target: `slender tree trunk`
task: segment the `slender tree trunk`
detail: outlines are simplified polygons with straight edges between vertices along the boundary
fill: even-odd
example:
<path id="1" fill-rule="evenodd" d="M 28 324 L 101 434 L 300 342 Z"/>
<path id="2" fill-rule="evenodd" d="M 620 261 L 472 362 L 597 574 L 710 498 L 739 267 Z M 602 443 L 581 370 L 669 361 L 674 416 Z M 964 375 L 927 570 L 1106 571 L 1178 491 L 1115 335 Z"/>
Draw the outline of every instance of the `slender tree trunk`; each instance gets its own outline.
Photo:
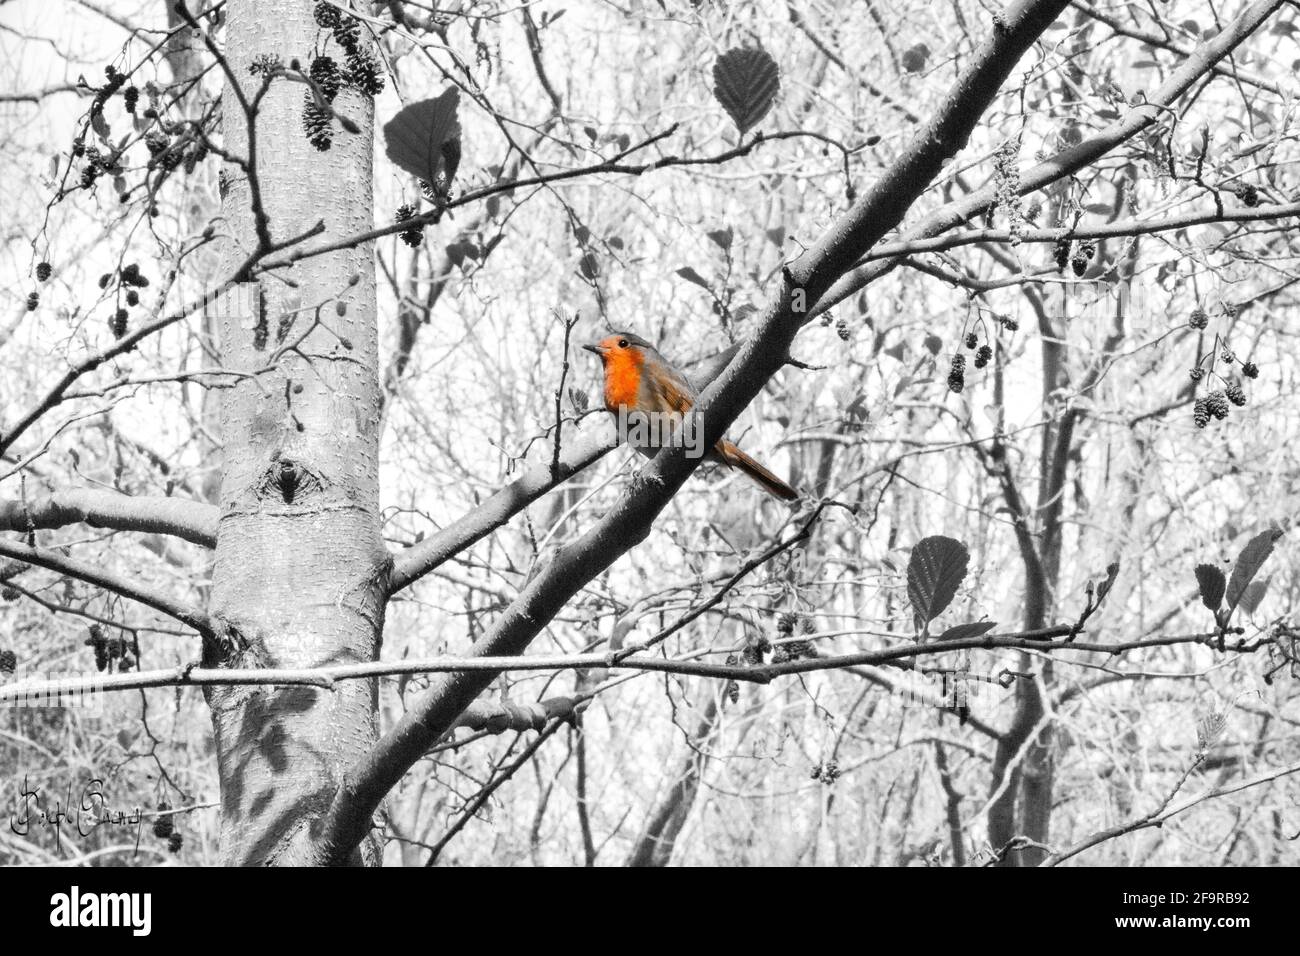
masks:
<path id="1" fill-rule="evenodd" d="M 372 245 L 307 260 L 263 278 L 254 293 L 233 297 L 252 309 L 224 307 L 220 325 L 223 366 L 245 373 L 274 366 L 224 392 L 221 414 L 224 455 L 211 609 L 223 632 L 204 650 L 208 662 L 225 666 L 308 667 L 376 659 L 384 620 L 381 588 L 387 561 L 378 518 L 377 436 L 380 407 Z M 375 682 L 347 681 L 332 691 L 309 688 L 214 688 L 209 692 L 221 782 L 223 862 L 234 864 L 288 864 L 312 860 L 313 825 L 334 795 L 341 773 L 373 745 L 377 733 Z M 279 241 L 324 221 L 320 244 L 371 227 L 373 103 L 350 89 L 339 94 L 336 106 L 362 129 L 358 135 L 335 130 L 333 148 L 319 153 L 308 143 L 300 122 L 306 86 L 277 78 L 256 115 L 256 177 L 272 237 Z M 310 0 L 231 0 L 228 12 L 227 53 L 233 74 L 251 98 L 261 80 L 247 69 L 256 56 L 268 54 L 307 67 L 318 35 Z M 251 177 L 227 162 L 224 214 L 231 231 L 227 261 L 233 267 L 257 246 Z M 236 156 L 247 156 L 249 140 L 243 109 L 228 82 L 222 111 L 226 148 Z M 365 841 L 351 862 L 377 862 L 376 843 Z"/>
<path id="2" fill-rule="evenodd" d="M 718 698 L 712 696 L 691 740 L 688 752 L 671 788 L 652 813 L 629 856 L 626 865 L 630 867 L 666 867 L 669 863 L 678 837 L 688 818 L 697 796 L 707 756 L 703 749 L 716 728 L 719 716 Z"/>
<path id="3" fill-rule="evenodd" d="M 174 0 L 162 0 L 171 36 L 163 49 L 175 86 L 188 85 L 188 92 L 180 101 L 188 115 L 198 115 L 205 109 L 207 92 L 199 80 L 205 67 L 202 42 L 194 31 L 185 28 L 185 21 Z M 185 385 L 186 398 L 196 397 L 198 425 L 196 432 L 199 452 L 206 466 L 199 480 L 194 483 L 191 493 L 214 505 L 219 501 L 220 476 L 215 464 L 221 459 L 219 445 L 221 396 L 218 391 L 194 385 Z M 199 231 L 217 217 L 216 203 L 206 182 L 197 182 L 192 177 L 187 183 L 183 208 L 177 212 L 182 218 L 179 225 L 190 232 Z M 194 359 L 199 368 L 213 364 L 207 352 L 217 340 L 217 310 L 206 310 L 202 317 Z M 221 251 L 208 247 L 197 251 L 190 259 L 190 267 L 204 287 L 209 287 L 224 263 L 220 261 Z M 190 4 L 190 11 L 197 16 L 204 5 L 196 2 Z"/>

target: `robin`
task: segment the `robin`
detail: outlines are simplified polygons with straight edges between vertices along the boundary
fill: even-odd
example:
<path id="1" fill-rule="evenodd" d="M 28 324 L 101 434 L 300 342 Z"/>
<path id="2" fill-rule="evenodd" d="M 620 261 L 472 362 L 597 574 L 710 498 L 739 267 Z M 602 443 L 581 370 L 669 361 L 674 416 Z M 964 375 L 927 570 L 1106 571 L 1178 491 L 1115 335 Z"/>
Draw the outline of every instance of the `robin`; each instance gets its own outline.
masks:
<path id="1" fill-rule="evenodd" d="M 640 419 L 663 420 L 670 417 L 680 422 L 698 400 L 698 393 L 685 377 L 669 364 L 652 344 L 632 333 L 618 332 L 581 347 L 601 357 L 604 371 L 604 402 L 606 409 L 620 418 L 621 424 L 626 424 L 633 413 L 640 413 Z M 712 462 L 738 468 L 774 496 L 786 500 L 798 499 L 798 492 L 723 437 L 706 457 Z M 651 458 L 665 441 L 627 439 L 643 455 Z"/>

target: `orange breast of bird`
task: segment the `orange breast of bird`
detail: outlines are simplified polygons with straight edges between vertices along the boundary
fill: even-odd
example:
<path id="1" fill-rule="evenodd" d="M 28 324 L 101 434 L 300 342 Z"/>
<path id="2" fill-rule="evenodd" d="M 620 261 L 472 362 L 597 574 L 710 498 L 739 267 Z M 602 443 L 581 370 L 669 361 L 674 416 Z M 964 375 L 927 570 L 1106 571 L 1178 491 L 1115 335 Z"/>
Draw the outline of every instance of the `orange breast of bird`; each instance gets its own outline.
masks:
<path id="1" fill-rule="evenodd" d="M 636 409 L 641 406 L 641 383 L 644 358 L 639 349 L 625 349 L 607 355 L 606 361 L 604 391 L 604 401 L 607 409 L 615 412 L 621 407 Z"/>

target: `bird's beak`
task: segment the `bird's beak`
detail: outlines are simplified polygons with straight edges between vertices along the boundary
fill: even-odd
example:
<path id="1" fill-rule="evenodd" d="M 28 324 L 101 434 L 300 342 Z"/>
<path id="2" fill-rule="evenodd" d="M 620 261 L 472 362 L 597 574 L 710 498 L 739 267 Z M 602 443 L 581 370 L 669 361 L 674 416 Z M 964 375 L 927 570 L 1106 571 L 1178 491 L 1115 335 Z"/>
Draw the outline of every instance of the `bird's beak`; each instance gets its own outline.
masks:
<path id="1" fill-rule="evenodd" d="M 593 344 L 584 344 L 580 347 L 599 356 L 603 356 L 603 350 L 599 345 Z"/>

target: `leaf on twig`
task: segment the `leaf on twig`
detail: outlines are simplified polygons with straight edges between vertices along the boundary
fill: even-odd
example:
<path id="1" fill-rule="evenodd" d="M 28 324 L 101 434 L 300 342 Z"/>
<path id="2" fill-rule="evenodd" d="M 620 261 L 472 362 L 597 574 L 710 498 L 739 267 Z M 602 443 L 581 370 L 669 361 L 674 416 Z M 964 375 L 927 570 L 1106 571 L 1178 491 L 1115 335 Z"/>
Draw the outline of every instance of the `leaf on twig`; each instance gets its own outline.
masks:
<path id="1" fill-rule="evenodd" d="M 1282 536 L 1282 530 L 1274 528 L 1256 535 L 1244 547 L 1235 564 L 1227 586 L 1226 595 L 1229 609 L 1235 609 L 1238 605 L 1245 589 L 1254 578 L 1262 565 L 1272 552 L 1276 541 Z"/>
<path id="2" fill-rule="evenodd" d="M 477 248 L 474 243 L 466 239 L 457 241 L 447 245 L 444 251 L 448 259 L 454 267 L 463 269 L 465 261 L 469 259 L 473 260 L 477 258 Z"/>
<path id="3" fill-rule="evenodd" d="M 912 550 L 907 572 L 909 598 L 913 609 L 915 625 L 918 632 L 923 632 L 931 621 L 944 611 L 955 597 L 956 591 L 967 572 L 969 552 L 965 545 L 952 538 L 940 535 L 923 538 Z"/>
<path id="4" fill-rule="evenodd" d="M 686 280 L 706 289 L 710 288 L 708 282 L 697 272 L 689 266 L 680 268 L 676 270 L 676 274 Z"/>
<path id="5" fill-rule="evenodd" d="M 586 411 L 589 405 L 589 396 L 586 390 L 577 386 L 568 386 L 568 398 L 575 413 L 579 415 Z"/>
<path id="6" fill-rule="evenodd" d="M 436 184 L 440 173 L 448 186 L 454 176 L 460 159 L 461 129 L 458 117 L 459 91 L 454 85 L 435 98 L 420 101 L 404 107 L 383 128 L 386 145 L 386 154 L 397 166 L 414 176 L 431 184 Z"/>
<path id="7" fill-rule="evenodd" d="M 955 625 L 942 632 L 935 640 L 940 642 L 961 640 L 980 636 L 996 627 L 997 621 L 981 621 Z"/>
<path id="8" fill-rule="evenodd" d="M 918 43 L 906 50 L 901 57 L 901 65 L 906 72 L 915 74 L 924 70 L 930 55 L 930 48 L 924 43 Z"/>
<path id="9" fill-rule="evenodd" d="M 1219 739 L 1226 727 L 1227 716 L 1226 712 L 1213 711 L 1199 720 L 1197 728 L 1197 748 L 1202 754 Z"/>
<path id="10" fill-rule="evenodd" d="M 1210 611 L 1215 612 L 1219 609 L 1225 593 L 1226 581 L 1223 571 L 1217 567 L 1209 564 L 1198 564 L 1194 570 L 1202 602 Z"/>
<path id="11" fill-rule="evenodd" d="M 724 229 L 707 231 L 706 236 L 724 251 L 730 249 L 734 236 L 733 229 L 729 226 Z"/>
<path id="12" fill-rule="evenodd" d="M 1112 589 L 1120 569 L 1120 565 L 1119 561 L 1113 561 L 1108 565 L 1106 570 L 1107 576 L 1098 586 L 1096 590 L 1096 602 L 1098 606 L 1101 603 Z"/>
<path id="13" fill-rule="evenodd" d="M 1270 584 L 1272 575 L 1260 581 L 1253 581 L 1244 588 L 1237 605 L 1248 615 L 1254 614 L 1262 600 Z"/>
<path id="14" fill-rule="evenodd" d="M 742 47 L 729 50 L 719 57 L 713 68 L 715 97 L 737 126 L 742 136 L 759 123 L 771 108 L 780 89 L 779 69 L 772 56 L 760 47 Z"/>

